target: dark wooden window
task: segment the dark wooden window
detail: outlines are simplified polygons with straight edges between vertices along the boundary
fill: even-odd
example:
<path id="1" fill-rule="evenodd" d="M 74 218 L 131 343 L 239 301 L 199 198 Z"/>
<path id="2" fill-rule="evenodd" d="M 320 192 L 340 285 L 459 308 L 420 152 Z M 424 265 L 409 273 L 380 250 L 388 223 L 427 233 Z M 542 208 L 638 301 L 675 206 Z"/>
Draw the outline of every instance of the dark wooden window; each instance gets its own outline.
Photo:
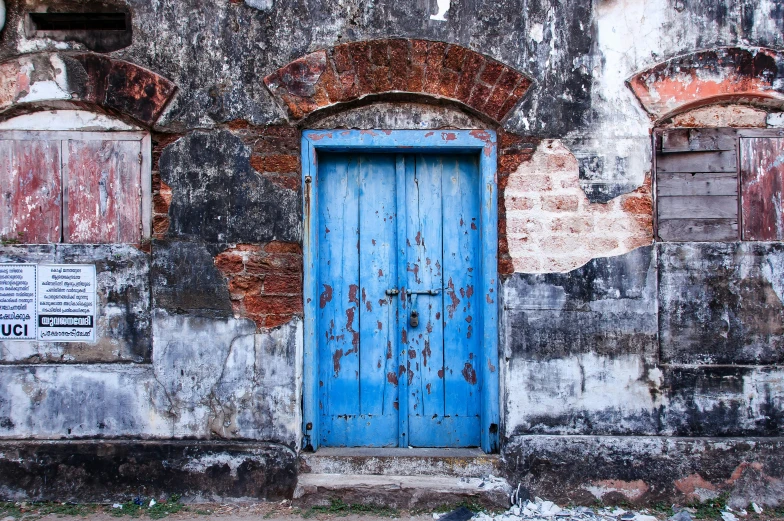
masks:
<path id="1" fill-rule="evenodd" d="M 30 244 L 53 243 L 117 243 L 136 244 L 149 235 L 149 137 L 143 133 L 55 132 L 10 131 L 0 133 L 0 237 L 6 241 Z"/>
<path id="2" fill-rule="evenodd" d="M 782 217 L 782 197 L 784 193 L 784 131 L 777 130 L 720 128 L 716 129 L 676 129 L 659 131 L 655 135 L 656 161 L 656 236 L 660 241 L 705 241 L 784 240 L 784 221 Z"/>

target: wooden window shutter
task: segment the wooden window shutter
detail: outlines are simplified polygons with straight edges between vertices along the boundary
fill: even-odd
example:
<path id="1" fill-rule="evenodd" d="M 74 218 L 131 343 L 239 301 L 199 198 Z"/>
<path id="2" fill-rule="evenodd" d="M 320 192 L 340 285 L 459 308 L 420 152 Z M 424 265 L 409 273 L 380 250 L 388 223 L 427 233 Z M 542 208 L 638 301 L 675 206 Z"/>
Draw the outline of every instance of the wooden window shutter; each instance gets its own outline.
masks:
<path id="1" fill-rule="evenodd" d="M 737 134 L 734 129 L 677 129 L 662 132 L 657 141 L 656 171 L 657 221 L 657 235 L 661 241 L 731 241 L 739 239 L 738 209 Z"/>
<path id="2" fill-rule="evenodd" d="M 64 243 L 139 243 L 141 238 L 141 167 L 139 159 L 141 151 L 141 141 L 91 140 L 66 140 L 64 144 L 64 173 L 66 190 Z"/>
<path id="3" fill-rule="evenodd" d="M 29 244 L 65 243 L 136 244 L 149 235 L 150 208 L 149 135 L 141 132 L 110 133 L 103 132 L 9 130 L 0 132 L 0 236 L 3 240 Z"/>
<path id="4" fill-rule="evenodd" d="M 0 238 L 27 243 L 58 243 L 61 239 L 61 142 L 57 140 L 26 140 L 0 139 Z"/>
<path id="5" fill-rule="evenodd" d="M 740 168 L 741 175 L 743 239 L 762 241 L 784 240 L 784 138 L 760 137 L 740 138 L 740 151 L 741 155 Z"/>

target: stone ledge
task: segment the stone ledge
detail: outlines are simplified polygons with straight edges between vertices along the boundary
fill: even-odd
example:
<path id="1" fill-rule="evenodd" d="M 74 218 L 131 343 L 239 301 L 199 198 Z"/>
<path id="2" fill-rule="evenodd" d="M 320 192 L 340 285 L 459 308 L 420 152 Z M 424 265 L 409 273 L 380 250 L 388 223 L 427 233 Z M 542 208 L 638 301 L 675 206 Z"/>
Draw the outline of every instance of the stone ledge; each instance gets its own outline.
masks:
<path id="1" fill-rule="evenodd" d="M 302 507 L 325 506 L 335 499 L 339 499 L 348 504 L 376 505 L 397 509 L 431 509 L 464 502 L 478 503 L 488 508 L 508 508 L 511 489 L 503 479 L 484 480 L 480 478 L 461 478 L 445 476 L 414 476 L 335 474 L 302 474 L 299 479 L 294 497 L 295 504 Z"/>
<path id="2" fill-rule="evenodd" d="M 744 508 L 753 501 L 762 506 L 774 506 L 784 503 L 784 437 L 757 438 L 685 438 L 642 436 L 543 436 L 519 435 L 509 439 L 502 450 L 511 485 L 521 483 L 531 493 L 561 503 L 589 504 L 599 500 L 609 504 L 628 503 L 639 505 L 668 502 L 704 501 L 727 492 L 730 506 Z"/>
<path id="3" fill-rule="evenodd" d="M 278 500 L 292 497 L 296 483 L 296 454 L 286 446 L 270 443 L 253 443 L 209 441 L 172 441 L 113 440 L 109 441 L 0 441 L 0 500 L 43 500 L 89 502 L 104 502 L 123 501 L 138 495 L 153 496 L 179 494 L 190 500 L 218 501 L 231 498 Z"/>
<path id="4" fill-rule="evenodd" d="M 300 473 L 324 474 L 387 475 L 430 476 L 477 478 L 501 474 L 500 461 L 498 454 L 486 454 L 479 449 L 389 448 L 320 448 L 314 453 L 300 453 Z"/>

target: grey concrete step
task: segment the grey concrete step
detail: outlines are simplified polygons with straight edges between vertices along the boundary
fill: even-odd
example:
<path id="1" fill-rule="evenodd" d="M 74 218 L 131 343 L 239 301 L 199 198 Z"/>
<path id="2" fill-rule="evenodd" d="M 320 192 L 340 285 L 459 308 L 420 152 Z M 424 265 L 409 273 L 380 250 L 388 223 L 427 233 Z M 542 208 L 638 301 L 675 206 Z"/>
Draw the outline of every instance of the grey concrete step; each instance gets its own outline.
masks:
<path id="1" fill-rule="evenodd" d="M 342 474 L 365 475 L 418 476 L 427 476 L 479 478 L 491 475 L 498 476 L 500 461 L 498 455 L 486 454 L 478 449 L 418 449 L 396 448 L 383 449 L 367 448 L 323 448 L 314 453 L 300 453 L 300 474 Z"/>
<path id="2" fill-rule="evenodd" d="M 489 479 L 446 476 L 407 475 L 333 474 L 326 473 L 316 474 L 300 474 L 294 497 L 294 503 L 299 507 L 326 506 L 339 499 L 347 504 L 357 504 L 383 506 L 402 510 L 419 509 L 432 509 L 467 502 L 481 505 L 486 508 L 508 508 L 511 488 L 502 478 Z"/>

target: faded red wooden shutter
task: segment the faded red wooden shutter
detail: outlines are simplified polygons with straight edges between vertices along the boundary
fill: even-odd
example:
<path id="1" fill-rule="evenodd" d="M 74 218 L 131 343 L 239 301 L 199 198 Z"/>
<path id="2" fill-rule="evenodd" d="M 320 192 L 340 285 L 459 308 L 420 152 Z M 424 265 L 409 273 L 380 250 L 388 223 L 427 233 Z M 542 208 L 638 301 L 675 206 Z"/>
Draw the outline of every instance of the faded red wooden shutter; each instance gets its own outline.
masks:
<path id="1" fill-rule="evenodd" d="M 0 237 L 7 239 L 16 239 L 23 243 L 59 243 L 61 238 L 61 140 L 0 140 Z"/>
<path id="2" fill-rule="evenodd" d="M 741 176 L 743 239 L 764 241 L 773 240 L 784 240 L 784 138 L 741 138 L 740 143 L 741 156 L 740 167 Z"/>
<path id="3" fill-rule="evenodd" d="M 92 140 L 69 140 L 64 143 L 66 157 L 64 157 L 66 186 L 64 242 L 77 243 L 139 243 L 141 238 L 141 169 L 139 160 L 141 149 L 140 141 Z"/>

